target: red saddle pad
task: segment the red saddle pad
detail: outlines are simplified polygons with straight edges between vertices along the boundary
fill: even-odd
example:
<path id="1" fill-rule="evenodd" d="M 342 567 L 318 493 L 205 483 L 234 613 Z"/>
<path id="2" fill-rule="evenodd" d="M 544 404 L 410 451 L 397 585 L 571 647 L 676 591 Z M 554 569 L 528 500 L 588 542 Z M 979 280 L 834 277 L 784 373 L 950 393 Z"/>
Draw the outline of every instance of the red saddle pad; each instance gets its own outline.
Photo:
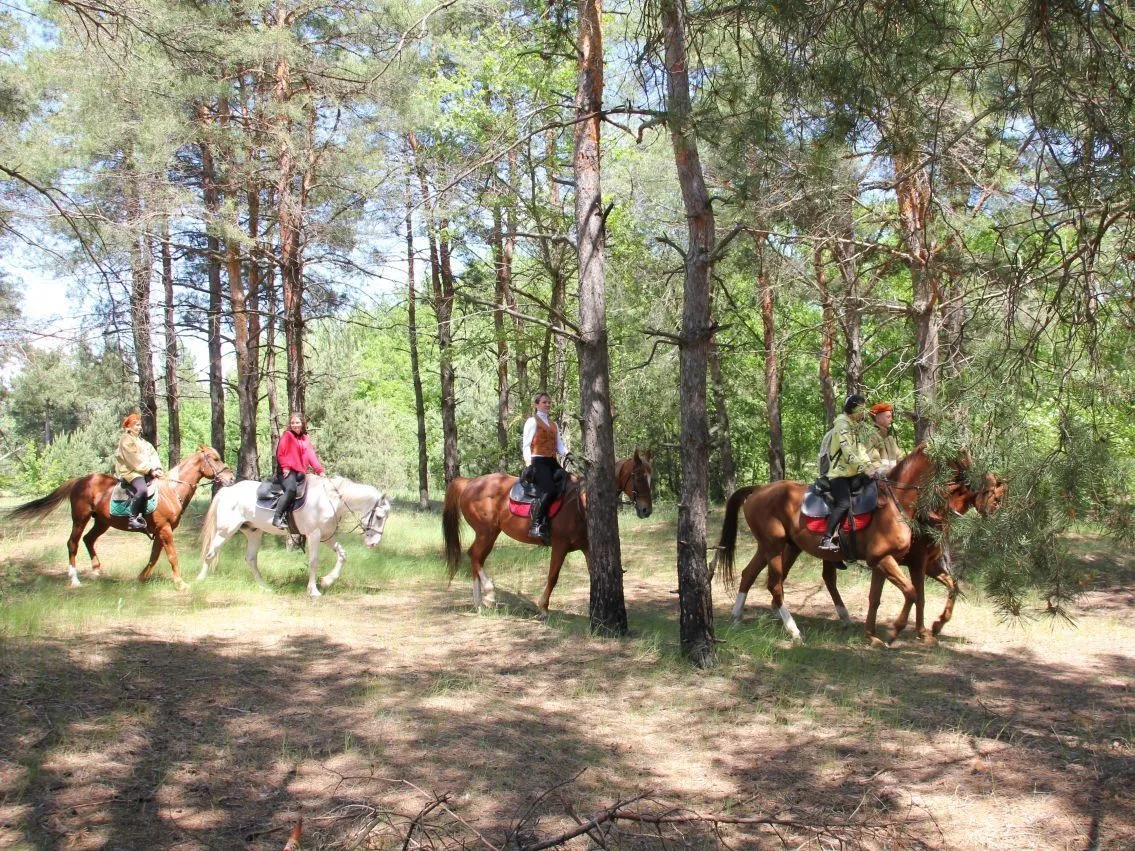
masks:
<path id="1" fill-rule="evenodd" d="M 531 504 L 517 502 L 510 499 L 509 504 L 510 513 L 519 517 L 529 517 L 531 510 Z M 558 497 L 552 502 L 548 512 L 548 518 L 554 518 L 561 506 L 563 501 L 563 497 Z"/>
<path id="2" fill-rule="evenodd" d="M 826 531 L 827 517 L 805 517 L 806 524 L 806 528 L 810 531 L 822 534 Z M 868 526 L 874 513 L 872 511 L 864 514 L 855 515 L 855 527 L 856 531 L 860 531 Z M 850 533 L 851 529 L 849 520 L 846 516 L 840 524 L 840 532 Z"/>

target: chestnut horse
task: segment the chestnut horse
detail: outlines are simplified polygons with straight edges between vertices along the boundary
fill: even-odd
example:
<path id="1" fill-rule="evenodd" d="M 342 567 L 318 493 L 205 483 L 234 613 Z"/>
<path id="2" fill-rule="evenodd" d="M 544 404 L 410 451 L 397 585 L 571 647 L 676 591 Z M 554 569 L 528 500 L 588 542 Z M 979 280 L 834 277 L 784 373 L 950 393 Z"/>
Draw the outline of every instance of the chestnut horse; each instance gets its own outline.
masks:
<path id="1" fill-rule="evenodd" d="M 73 528 L 68 542 L 70 583 L 74 587 L 80 586 L 76 564 L 79 541 L 85 527 L 93 516 L 94 524 L 83 540 L 91 560 L 92 574 L 97 578 L 102 565 L 95 550 L 95 542 L 110 527 L 128 532 L 128 516 L 110 515 L 111 495 L 119 480 L 113 476 L 96 472 L 90 475 L 71 479 L 49 494 L 13 509 L 7 517 L 14 520 L 34 520 L 44 517 L 66 499 L 70 499 Z M 180 591 L 190 588 L 180 577 L 173 533 L 202 478 L 215 479 L 223 485 L 231 484 L 235 476 L 213 448 L 200 445 L 198 451 L 167 472 L 163 478 L 158 480 L 157 503 L 154 512 L 146 516 L 147 524 L 146 532 L 153 540 L 149 561 L 139 575 L 139 581 L 147 581 L 164 547 L 170 564 L 174 583 Z"/>
<path id="2" fill-rule="evenodd" d="M 924 581 L 927 574 L 951 588 L 956 586 L 941 562 L 941 545 L 928 535 L 915 534 L 910 524 L 917 511 L 920 491 L 932 487 L 937 465 L 928 456 L 922 443 L 879 482 L 879 504 L 869 525 L 855 534 L 858 547 L 873 572 L 866 628 L 869 639 L 880 642 L 875 633 L 877 612 L 884 581 L 889 580 L 904 593 L 905 604 L 893 627 L 890 642 L 905 628 L 911 607 L 916 606 L 916 628 L 924 641 L 930 638 L 924 627 Z M 738 514 L 743 506 L 747 523 L 758 542 L 758 550 L 743 572 L 733 610 L 734 622 L 740 622 L 747 593 L 763 568 L 770 568 L 767 582 L 774 608 L 795 642 L 802 638 L 783 599 L 783 581 L 802 550 L 824 561 L 824 579 L 842 621 L 849 622 L 849 616 L 836 587 L 836 570 L 842 555 L 817 550 L 820 534 L 807 531 L 800 510 L 807 485 L 797 482 L 778 482 L 767 485 L 742 488 L 732 495 L 727 505 L 718 551 L 724 583 L 732 585 Z M 957 475 L 945 489 L 949 511 L 960 514 L 973 505 L 984 515 L 999 508 L 1006 486 L 990 474 L 976 492 L 964 480 L 968 461 L 951 461 Z M 930 515 L 929 522 L 944 531 L 949 516 Z M 936 627 L 939 631 L 952 611 L 952 597 Z M 912 581 L 906 579 L 898 567 L 901 562 L 910 568 Z"/>
<path id="3" fill-rule="evenodd" d="M 529 536 L 530 518 L 513 515 L 509 509 L 509 494 L 518 478 L 502 473 L 494 473 L 470 479 L 457 476 L 447 487 L 443 513 L 443 530 L 449 579 L 455 576 L 461 554 L 459 512 L 473 529 L 476 537 L 469 550 L 475 608 L 495 602 L 495 588 L 483 565 L 501 532 L 522 543 L 541 544 L 540 539 Z M 551 523 L 551 557 L 546 585 L 538 605 L 539 617 L 547 617 L 550 597 L 567 553 L 578 550 L 587 556 L 588 546 L 584 495 L 578 478 L 573 476 L 562 495 L 562 505 Z M 637 449 L 633 457 L 616 462 L 615 481 L 617 489 L 629 498 L 640 518 L 648 517 L 652 511 L 652 470 L 649 451 L 640 455 Z"/>

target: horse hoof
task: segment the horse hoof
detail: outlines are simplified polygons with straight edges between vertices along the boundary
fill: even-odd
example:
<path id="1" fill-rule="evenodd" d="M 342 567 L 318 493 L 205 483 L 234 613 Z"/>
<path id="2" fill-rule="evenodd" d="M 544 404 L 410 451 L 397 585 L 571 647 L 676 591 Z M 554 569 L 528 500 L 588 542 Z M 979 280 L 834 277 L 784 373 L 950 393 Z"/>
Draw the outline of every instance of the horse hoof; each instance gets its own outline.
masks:
<path id="1" fill-rule="evenodd" d="M 322 596 L 321 592 L 315 587 L 310 587 L 309 590 L 309 595 L 313 600 Z"/>
<path id="2" fill-rule="evenodd" d="M 176 590 L 184 592 L 185 591 L 189 591 L 191 587 L 189 584 L 182 580 L 180 580 L 175 583 Z"/>
<path id="3" fill-rule="evenodd" d="M 790 641 L 790 645 L 795 647 L 797 646 L 801 646 L 805 643 L 801 634 L 796 634 L 791 637 Z"/>
<path id="4" fill-rule="evenodd" d="M 319 584 L 325 589 L 330 587 L 334 580 L 329 580 L 325 577 L 320 579 Z"/>
<path id="5" fill-rule="evenodd" d="M 541 622 L 546 623 L 549 616 L 549 612 L 547 609 L 537 610 L 536 619 Z"/>
<path id="6" fill-rule="evenodd" d="M 870 646 L 879 649 L 888 649 L 890 645 L 875 635 L 868 635 Z"/>
<path id="7" fill-rule="evenodd" d="M 928 632 L 924 632 L 920 634 L 920 640 L 925 644 L 929 646 L 937 644 L 937 640 L 934 635 Z"/>
<path id="8" fill-rule="evenodd" d="M 70 579 L 69 586 L 72 588 L 77 588 L 82 587 L 82 583 L 80 581 L 77 577 L 73 577 Z"/>

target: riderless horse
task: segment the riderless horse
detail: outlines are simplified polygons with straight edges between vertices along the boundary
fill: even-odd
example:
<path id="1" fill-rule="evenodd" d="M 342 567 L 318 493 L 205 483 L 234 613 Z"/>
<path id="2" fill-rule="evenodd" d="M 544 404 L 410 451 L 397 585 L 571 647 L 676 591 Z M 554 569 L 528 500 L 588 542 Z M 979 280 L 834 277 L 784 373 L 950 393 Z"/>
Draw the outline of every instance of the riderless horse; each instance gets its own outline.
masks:
<path id="1" fill-rule="evenodd" d="M 884 581 L 890 580 L 904 595 L 904 606 L 893 626 L 890 642 L 906 627 L 911 606 L 916 607 L 916 627 L 921 638 L 930 639 L 924 627 L 924 578 L 930 574 L 949 588 L 955 584 L 941 565 L 941 546 L 926 534 L 916 534 L 911 526 L 919 508 L 919 493 L 932 486 L 937 466 L 928 456 L 922 443 L 879 482 L 879 502 L 869 524 L 855 532 L 857 548 L 873 572 L 866 628 L 869 639 L 877 643 L 876 618 Z M 769 567 L 767 582 L 774 608 L 795 642 L 802 638 L 783 598 L 783 582 L 800 552 L 807 552 L 824 561 L 824 579 L 842 621 L 850 619 L 836 588 L 835 570 L 843 555 L 817 549 L 823 531 L 811 531 L 801 510 L 807 488 L 804 483 L 784 481 L 762 486 L 751 486 L 737 490 L 728 501 L 716 558 L 721 564 L 723 581 L 731 587 L 739 512 L 743 509 L 746 521 L 758 543 L 758 550 L 743 571 L 732 611 L 735 623 L 741 619 L 747 593 L 764 567 Z M 965 473 L 969 462 L 964 459 L 951 462 L 956 477 L 946 488 L 947 507 L 958 514 L 974 506 L 984 515 L 996 510 L 1003 501 L 1005 486 L 997 477 L 988 474 L 977 491 L 969 486 Z M 927 519 L 944 529 L 949 515 L 932 515 Z M 936 626 L 939 631 L 952 610 L 952 599 Z M 910 568 L 913 582 L 906 579 L 899 568 L 901 562 Z"/>
<path id="2" fill-rule="evenodd" d="M 368 548 L 378 547 L 392 506 L 385 495 L 376 488 L 341 477 L 326 478 L 309 473 L 302 503 L 293 508 L 292 515 L 297 531 L 305 537 L 309 566 L 308 594 L 313 598 L 321 596 L 317 583 L 317 561 L 321 542 L 329 543 L 337 554 L 336 566 L 318 582 L 326 589 L 336 581 L 346 560 L 346 551 L 334 537 L 344 521 L 356 523 Z M 273 526 L 274 505 L 257 498 L 261 482 L 249 479 L 220 491 L 210 505 L 201 534 L 202 566 L 197 581 L 205 580 L 224 543 L 239 530 L 247 539 L 245 559 L 256 582 L 264 587 L 268 587 L 257 567 L 258 550 L 264 534 L 287 535 L 290 531 Z"/>
<path id="3" fill-rule="evenodd" d="M 101 565 L 94 543 L 109 527 L 128 532 L 129 503 L 125 494 L 119 499 L 112 500 L 112 494 L 119 486 L 119 480 L 111 475 L 97 473 L 69 480 L 47 495 L 17 507 L 9 513 L 9 519 L 30 520 L 44 517 L 66 499 L 70 499 L 73 528 L 68 543 L 70 585 L 80 587 L 76 563 L 79 539 L 88 522 L 93 518 L 95 523 L 83 539 L 90 558 L 93 577 L 98 578 Z M 139 575 L 139 581 L 148 580 L 163 548 L 171 567 L 173 582 L 180 591 L 190 587 L 180 577 L 173 534 L 202 477 L 227 485 L 233 481 L 233 474 L 213 448 L 200 445 L 199 450 L 150 484 L 153 492 L 148 508 L 145 531 L 153 540 L 149 561 Z"/>
<path id="4" fill-rule="evenodd" d="M 455 576 L 461 554 L 459 515 L 463 516 L 475 533 L 475 539 L 468 550 L 472 575 L 474 607 L 495 603 L 495 587 L 483 565 L 501 532 L 522 543 L 537 544 L 543 543 L 529 534 L 529 520 L 525 512 L 516 513 L 510 506 L 510 495 L 517 483 L 518 478 L 500 472 L 472 478 L 456 477 L 447 487 L 443 512 L 443 529 L 449 580 Z M 573 477 L 567 489 L 548 511 L 551 519 L 551 553 L 547 582 L 538 604 L 539 615 L 546 618 L 550 599 L 567 553 L 579 550 L 587 557 L 586 497 L 577 478 Z M 615 481 L 617 489 L 628 497 L 640 518 L 648 517 L 652 511 L 652 491 L 653 479 L 649 453 L 636 450 L 633 457 L 616 462 Z"/>

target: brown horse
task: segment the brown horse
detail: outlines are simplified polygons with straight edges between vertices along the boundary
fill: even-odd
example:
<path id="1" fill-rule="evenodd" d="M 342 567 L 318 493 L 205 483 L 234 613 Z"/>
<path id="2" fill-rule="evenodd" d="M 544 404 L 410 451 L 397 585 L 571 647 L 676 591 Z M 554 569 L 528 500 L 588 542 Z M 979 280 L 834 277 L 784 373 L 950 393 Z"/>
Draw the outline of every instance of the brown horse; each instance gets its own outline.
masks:
<path id="1" fill-rule="evenodd" d="M 904 594 L 905 604 L 893 627 L 891 642 L 903 630 L 908 620 L 911 606 L 916 606 L 916 624 L 920 637 L 928 637 L 923 625 L 924 579 L 928 574 L 951 586 L 940 563 L 941 549 L 931 538 L 915 535 L 910 524 L 916 514 L 920 492 L 932 486 L 936 468 L 922 444 L 898 464 L 880 483 L 879 504 L 869 525 L 856 533 L 856 543 L 873 572 L 866 629 L 871 641 L 880 641 L 875 633 L 877 611 L 884 581 L 889 580 Z M 795 642 L 802 638 L 783 598 L 783 582 L 799 554 L 805 551 L 824 561 L 824 579 L 842 620 L 850 621 L 836 588 L 835 573 L 841 554 L 818 551 L 820 534 L 807 530 L 800 511 L 807 485 L 797 482 L 778 482 L 767 485 L 742 488 L 732 495 L 727 505 L 717 556 L 721 563 L 723 581 L 732 586 L 738 515 L 743 506 L 746 520 L 758 544 L 757 552 L 743 571 L 733 611 L 734 621 L 740 620 L 748 590 L 766 565 L 769 570 L 767 582 L 774 608 Z M 990 475 L 976 492 L 965 483 L 966 461 L 951 462 L 957 474 L 947 489 L 948 505 L 955 512 L 974 504 L 983 515 L 998 508 L 1003 497 L 1004 485 Z M 898 566 L 902 562 L 910 567 L 914 581 L 907 580 Z"/>
<path id="2" fill-rule="evenodd" d="M 951 571 L 948 555 L 942 544 L 948 531 L 951 517 L 964 515 L 973 507 L 983 516 L 997 510 L 1003 501 L 1006 485 L 993 474 L 985 474 L 980 488 L 975 491 L 963 480 L 969 463 L 955 464 L 956 478 L 945 487 L 942 509 L 919 517 L 924 525 L 932 528 L 932 532 L 916 531 L 910 549 L 900 563 L 907 566 L 915 592 L 916 629 L 922 641 L 931 642 L 951 619 L 958 592 L 958 584 Z M 943 612 L 933 624 L 928 635 L 924 628 L 925 581 L 929 577 L 946 587 L 947 597 Z M 837 613 L 844 624 L 850 624 L 850 617 L 837 588 L 839 562 L 823 561 L 823 579 L 831 597 Z M 869 617 L 877 614 L 879 598 L 869 605 Z M 735 621 L 740 621 L 739 608 L 735 605 Z M 881 587 L 884 577 L 878 579 Z"/>
<path id="3" fill-rule="evenodd" d="M 529 535 L 530 519 L 513 515 L 509 509 L 509 493 L 518 479 L 502 472 L 469 479 L 458 477 L 451 481 L 446 492 L 443 514 L 443 530 L 449 579 L 454 579 L 461 554 L 459 512 L 473 529 L 476 537 L 469 549 L 475 607 L 495 602 L 495 588 L 483 565 L 501 532 L 523 543 L 540 544 L 540 540 Z M 538 605 L 539 616 L 546 617 L 550 598 L 567 553 L 580 549 L 587 557 L 588 545 L 585 512 L 586 498 L 575 476 L 564 492 L 562 506 L 551 522 L 551 557 L 546 585 Z M 649 452 L 640 454 L 637 449 L 633 457 L 616 462 L 615 482 L 617 489 L 629 498 L 640 518 L 648 517 L 652 511 L 652 471 Z"/>
<path id="4" fill-rule="evenodd" d="M 75 587 L 80 586 L 76 565 L 79 540 L 88 522 L 94 517 L 94 524 L 83 540 L 91 560 L 92 573 L 97 578 L 102 567 L 94 546 L 98 538 L 110 527 L 128 531 L 127 516 L 110 515 L 111 493 L 119 481 L 113 476 L 97 473 L 71 479 L 49 494 L 13 509 L 7 517 L 14 520 L 33 520 L 43 518 L 66 499 L 70 499 L 73 528 L 68 542 L 70 583 Z M 155 511 L 147 516 L 146 532 L 153 540 L 149 561 L 138 577 L 141 582 L 149 578 L 163 548 L 170 563 L 174 582 L 179 591 L 190 588 L 180 577 L 173 533 L 201 478 L 215 479 L 224 485 L 231 484 L 235 476 L 213 448 L 200 445 L 198 452 L 190 456 L 159 480 Z"/>

